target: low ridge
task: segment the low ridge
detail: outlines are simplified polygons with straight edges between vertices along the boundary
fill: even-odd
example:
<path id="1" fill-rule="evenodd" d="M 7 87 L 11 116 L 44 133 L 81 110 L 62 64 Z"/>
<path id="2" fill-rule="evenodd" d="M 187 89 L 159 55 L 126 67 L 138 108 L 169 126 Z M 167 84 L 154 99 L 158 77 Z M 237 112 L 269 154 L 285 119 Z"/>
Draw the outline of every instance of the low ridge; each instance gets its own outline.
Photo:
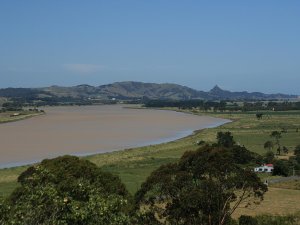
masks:
<path id="1" fill-rule="evenodd" d="M 290 99 L 299 97 L 295 95 L 279 94 L 266 94 L 258 92 L 249 93 L 245 91 L 243 92 L 233 92 L 221 89 L 218 85 L 214 86 L 209 92 L 199 91 L 188 87 L 176 84 L 168 83 L 156 84 L 158 83 L 148 83 L 129 81 L 124 82 L 117 82 L 110 84 L 98 86 L 93 86 L 85 84 L 69 87 L 53 86 L 42 88 L 12 88 L 0 89 L 0 97 L 24 97 L 24 95 L 34 97 L 61 97 L 84 98 L 110 99 L 113 98 L 122 100 L 129 99 L 165 99 L 182 100 L 193 99 L 216 100 L 234 100 L 251 99 L 255 100 L 262 99 Z"/>

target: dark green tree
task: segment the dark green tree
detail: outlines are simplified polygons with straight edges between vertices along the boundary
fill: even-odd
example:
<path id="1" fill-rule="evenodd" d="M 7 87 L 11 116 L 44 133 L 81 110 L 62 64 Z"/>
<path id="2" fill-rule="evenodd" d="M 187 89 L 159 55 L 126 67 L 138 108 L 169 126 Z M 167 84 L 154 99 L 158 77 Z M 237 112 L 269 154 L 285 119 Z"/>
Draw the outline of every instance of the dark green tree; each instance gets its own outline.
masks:
<path id="1" fill-rule="evenodd" d="M 270 137 L 274 138 L 275 140 L 276 145 L 279 147 L 280 147 L 280 140 L 282 137 L 281 132 L 277 131 L 273 131 L 270 135 Z"/>
<path id="2" fill-rule="evenodd" d="M 245 164 L 256 163 L 260 160 L 261 156 L 255 153 L 250 151 L 243 146 L 235 145 L 231 147 L 228 150 L 229 153 L 232 154 L 232 157 L 235 163 L 238 164 Z"/>
<path id="3" fill-rule="evenodd" d="M 217 143 L 219 146 L 228 147 L 232 147 L 235 143 L 235 142 L 231 133 L 232 132 L 226 131 L 228 132 L 218 132 L 217 135 Z"/>
<path id="4" fill-rule="evenodd" d="M 164 224 L 160 221 L 164 221 L 168 224 L 187 225 L 201 224 L 210 225 L 222 225 L 230 223 L 232 213 L 239 207 L 247 207 L 262 200 L 267 188 L 252 170 L 243 168 L 236 164 L 233 157 L 232 150 L 222 147 L 207 145 L 194 152 L 187 152 L 183 155 L 178 163 L 164 165 L 152 173 L 142 185 L 140 190 L 136 193 L 135 197 L 137 209 L 142 209 L 152 216 L 156 223 Z"/>
<path id="5" fill-rule="evenodd" d="M 258 225 L 258 222 L 256 218 L 250 216 L 242 215 L 241 217 L 240 215 L 239 221 L 239 225 Z"/>
<path id="6" fill-rule="evenodd" d="M 284 147 L 283 145 L 282 150 L 284 154 L 288 154 L 289 151 L 287 147 L 285 145 Z"/>
<path id="7" fill-rule="evenodd" d="M 297 145 L 294 150 L 294 154 L 296 155 L 300 155 L 300 145 Z"/>
<path id="8" fill-rule="evenodd" d="M 274 145 L 272 141 L 266 141 L 264 144 L 264 149 L 268 149 L 266 150 L 271 151 L 273 149 Z"/>
<path id="9" fill-rule="evenodd" d="M 82 160 L 77 157 L 71 156 L 64 156 L 53 159 L 42 161 L 39 165 L 30 167 L 19 176 L 18 180 L 21 186 L 14 191 L 4 203 L 6 212 L 6 217 L 0 218 L 0 224 L 44 225 L 49 224 L 72 224 L 76 225 L 95 224 L 129 224 L 130 196 L 118 177 L 103 171 L 94 164 L 86 160 Z"/>
<path id="10" fill-rule="evenodd" d="M 271 151 L 269 151 L 265 154 L 264 159 L 264 163 L 270 164 L 268 163 L 273 163 L 275 159 L 275 154 Z"/>
<path id="11" fill-rule="evenodd" d="M 300 163 L 300 145 L 297 145 L 294 150 L 295 158 L 299 165 Z"/>
<path id="12" fill-rule="evenodd" d="M 288 176 L 290 171 L 289 165 L 288 161 L 284 160 L 276 160 L 274 164 L 274 168 L 272 173 L 273 175 Z"/>
<path id="13" fill-rule="evenodd" d="M 260 120 L 263 118 L 263 113 L 256 113 L 256 117 L 259 121 Z"/>

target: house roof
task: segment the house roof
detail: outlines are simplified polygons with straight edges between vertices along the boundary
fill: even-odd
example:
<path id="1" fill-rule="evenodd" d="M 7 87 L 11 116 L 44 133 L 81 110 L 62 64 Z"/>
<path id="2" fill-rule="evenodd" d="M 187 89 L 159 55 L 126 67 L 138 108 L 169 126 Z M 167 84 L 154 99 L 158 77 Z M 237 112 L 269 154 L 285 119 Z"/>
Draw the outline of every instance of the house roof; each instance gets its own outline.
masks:
<path id="1" fill-rule="evenodd" d="M 273 164 L 266 164 L 265 166 L 269 167 L 273 167 Z"/>

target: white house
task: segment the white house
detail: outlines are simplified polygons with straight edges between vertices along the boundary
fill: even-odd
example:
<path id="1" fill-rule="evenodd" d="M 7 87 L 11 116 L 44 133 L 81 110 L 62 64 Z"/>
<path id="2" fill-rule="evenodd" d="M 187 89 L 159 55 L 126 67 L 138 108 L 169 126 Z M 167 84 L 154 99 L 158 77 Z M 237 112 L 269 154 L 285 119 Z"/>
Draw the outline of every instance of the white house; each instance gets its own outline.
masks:
<path id="1" fill-rule="evenodd" d="M 273 170 L 274 169 L 273 164 L 265 164 L 259 167 L 254 168 L 254 171 L 257 172 L 267 173 L 271 173 Z"/>

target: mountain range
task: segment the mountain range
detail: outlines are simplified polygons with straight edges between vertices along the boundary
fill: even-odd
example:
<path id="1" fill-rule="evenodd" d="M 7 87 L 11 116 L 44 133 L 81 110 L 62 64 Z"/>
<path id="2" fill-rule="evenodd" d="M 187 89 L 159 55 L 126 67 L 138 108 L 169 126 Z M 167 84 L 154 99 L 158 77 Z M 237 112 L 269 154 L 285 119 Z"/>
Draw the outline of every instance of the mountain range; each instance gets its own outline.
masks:
<path id="1" fill-rule="evenodd" d="M 217 85 L 208 92 L 196 90 L 188 87 L 176 84 L 166 83 L 161 84 L 127 81 L 125 82 L 117 82 L 110 84 L 98 86 L 85 85 L 85 84 L 70 87 L 54 86 L 39 88 L 10 88 L 0 89 L 0 96 L 9 98 L 14 97 L 20 97 L 29 96 L 33 98 L 61 98 L 65 97 L 69 98 L 92 99 L 117 99 L 121 100 L 140 99 L 165 99 L 182 100 L 193 99 L 216 100 L 258 100 L 264 99 L 268 100 L 273 99 L 293 99 L 299 97 L 295 95 L 281 94 L 266 94 L 259 92 L 254 92 L 250 93 L 245 91 L 241 92 L 233 92 L 222 89 Z"/>

